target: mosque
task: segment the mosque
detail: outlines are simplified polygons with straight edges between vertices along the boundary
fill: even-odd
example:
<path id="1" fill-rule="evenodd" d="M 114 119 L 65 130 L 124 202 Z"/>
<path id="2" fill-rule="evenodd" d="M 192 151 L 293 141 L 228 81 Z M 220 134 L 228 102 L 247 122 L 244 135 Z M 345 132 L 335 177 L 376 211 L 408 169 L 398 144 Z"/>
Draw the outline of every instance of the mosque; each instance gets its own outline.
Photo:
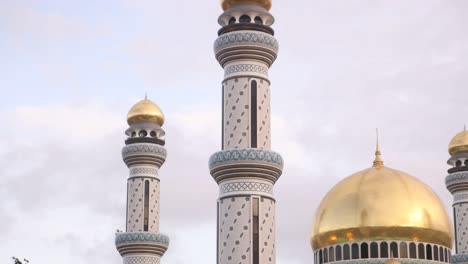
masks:
<path id="1" fill-rule="evenodd" d="M 277 57 L 279 46 L 272 28 L 274 17 L 270 14 L 271 0 L 222 0 L 223 13 L 219 17 L 220 28 L 214 46 L 216 58 L 224 70 L 224 76 L 221 84 L 222 110 L 221 150 L 209 157 L 209 172 L 219 186 L 219 196 L 217 200 L 217 264 L 275 264 L 275 199 L 273 191 L 276 182 L 282 174 L 283 160 L 279 154 L 271 150 L 270 121 L 270 85 L 268 70 Z M 449 144 L 448 175 L 445 179 L 446 188 L 453 194 L 453 214 L 454 224 L 450 222 L 447 212 L 438 196 L 419 179 L 404 172 L 384 166 L 378 142 L 372 167 L 355 173 L 336 184 L 324 197 L 317 209 L 310 239 L 315 264 L 332 263 L 468 263 L 468 133 L 466 129 L 454 137 Z M 166 158 L 164 123 L 163 111 L 154 103 L 146 98 L 130 108 L 127 119 L 129 127 L 125 133 L 127 137 L 122 153 L 123 159 L 129 169 L 127 189 L 126 231 L 116 233 L 115 244 L 125 264 L 158 264 L 169 245 L 169 237 L 159 232 L 160 179 L 159 170 Z"/>

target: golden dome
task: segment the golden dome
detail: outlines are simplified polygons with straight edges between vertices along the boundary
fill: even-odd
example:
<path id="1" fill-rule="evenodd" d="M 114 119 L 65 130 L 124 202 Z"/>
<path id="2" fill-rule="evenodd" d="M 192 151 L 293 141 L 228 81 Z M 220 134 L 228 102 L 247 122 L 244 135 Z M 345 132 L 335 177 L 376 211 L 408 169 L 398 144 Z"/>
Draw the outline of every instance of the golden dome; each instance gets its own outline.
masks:
<path id="1" fill-rule="evenodd" d="M 163 125 L 165 120 L 164 115 L 160 108 L 154 103 L 145 96 L 146 98 L 137 103 L 132 107 L 128 113 L 127 117 L 127 121 L 129 125 L 137 123 L 153 123 L 157 124 L 161 127 Z"/>
<path id="2" fill-rule="evenodd" d="M 272 0 L 222 0 L 222 6 L 223 10 L 226 10 L 233 6 L 240 5 L 248 4 L 257 5 L 262 7 L 266 9 L 266 10 L 270 10 L 272 5 Z"/>
<path id="3" fill-rule="evenodd" d="M 468 152 L 468 131 L 466 131 L 466 126 L 465 129 L 461 132 L 456 135 L 450 142 L 448 148 L 449 154 L 452 155 L 461 152 Z"/>
<path id="4" fill-rule="evenodd" d="M 313 248 L 317 249 L 336 244 L 355 241 L 396 240 L 429 242 L 451 248 L 452 240 L 452 230 L 447 213 L 440 199 L 428 186 L 409 174 L 393 169 L 384 166 L 380 156 L 380 152 L 378 148 L 373 167 L 356 173 L 346 178 L 337 184 L 326 194 L 317 210 L 314 224 L 312 228 L 311 243 Z"/>

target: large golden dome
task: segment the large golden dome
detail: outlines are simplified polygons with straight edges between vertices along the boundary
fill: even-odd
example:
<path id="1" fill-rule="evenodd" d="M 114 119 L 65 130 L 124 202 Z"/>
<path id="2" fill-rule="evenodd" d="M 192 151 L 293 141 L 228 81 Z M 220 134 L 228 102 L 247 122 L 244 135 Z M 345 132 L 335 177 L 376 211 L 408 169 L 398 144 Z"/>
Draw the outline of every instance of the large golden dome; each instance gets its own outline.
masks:
<path id="1" fill-rule="evenodd" d="M 448 216 L 440 199 L 428 186 L 409 174 L 383 166 L 379 150 L 373 167 L 356 173 L 346 178 L 334 186 L 323 199 L 316 213 L 315 220 L 312 230 L 311 241 L 312 247 L 316 250 L 330 245 L 355 241 L 396 240 L 413 241 L 420 241 L 442 245 L 451 248 L 452 242 L 452 231 Z"/>
<path id="2" fill-rule="evenodd" d="M 448 148 L 448 150 L 451 156 L 452 155 L 461 152 L 468 152 L 468 130 L 467 132 L 465 127 L 464 131 L 461 132 L 456 135 L 450 142 Z"/>
<path id="3" fill-rule="evenodd" d="M 260 6 L 266 9 L 266 10 L 270 10 L 272 5 L 272 0 L 222 0 L 222 6 L 223 10 L 226 10 L 233 6 L 247 4 L 251 4 Z"/>
<path id="4" fill-rule="evenodd" d="M 158 105 L 149 100 L 145 97 L 146 98 L 137 103 L 132 107 L 128 113 L 127 117 L 127 121 L 129 125 L 137 123 L 153 123 L 157 124 L 161 127 L 163 125 L 165 120 L 164 115 Z"/>

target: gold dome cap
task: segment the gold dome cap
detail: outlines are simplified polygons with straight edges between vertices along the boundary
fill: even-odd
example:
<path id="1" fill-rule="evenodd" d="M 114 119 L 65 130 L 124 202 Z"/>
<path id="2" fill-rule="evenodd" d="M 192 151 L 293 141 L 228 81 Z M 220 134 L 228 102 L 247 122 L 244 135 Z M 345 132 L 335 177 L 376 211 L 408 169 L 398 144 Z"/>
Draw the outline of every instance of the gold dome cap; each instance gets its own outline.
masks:
<path id="1" fill-rule="evenodd" d="M 468 152 L 468 132 L 466 129 L 466 125 L 464 129 L 464 130 L 456 135 L 457 136 L 453 137 L 449 144 L 448 149 L 450 155 L 451 155 L 462 152 Z"/>
<path id="2" fill-rule="evenodd" d="M 452 228 L 446 211 L 439 197 L 426 185 L 414 177 L 404 172 L 386 167 L 380 157 L 380 151 L 377 146 L 376 157 L 373 167 L 356 173 L 344 179 L 334 186 L 325 196 L 316 212 L 315 221 L 312 227 L 311 243 L 314 250 L 328 246 L 353 241 L 369 241 L 388 240 L 419 241 L 437 244 L 452 248 Z"/>
<path id="3" fill-rule="evenodd" d="M 160 126 L 164 124 L 165 119 L 164 115 L 159 106 L 154 103 L 145 96 L 145 98 L 137 103 L 132 107 L 128 113 L 127 118 L 127 123 L 130 125 L 137 123 L 154 123 Z"/>
<path id="4" fill-rule="evenodd" d="M 272 0 L 222 0 L 222 6 L 223 10 L 226 10 L 234 6 L 239 5 L 248 5 L 248 4 L 260 6 L 266 9 L 266 10 L 270 10 L 272 5 Z"/>

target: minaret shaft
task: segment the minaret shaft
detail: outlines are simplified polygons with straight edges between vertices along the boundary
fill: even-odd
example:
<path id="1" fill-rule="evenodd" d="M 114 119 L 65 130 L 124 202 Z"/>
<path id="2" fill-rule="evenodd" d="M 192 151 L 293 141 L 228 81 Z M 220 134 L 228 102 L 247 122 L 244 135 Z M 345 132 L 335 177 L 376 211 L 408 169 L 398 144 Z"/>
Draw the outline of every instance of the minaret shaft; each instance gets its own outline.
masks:
<path id="1" fill-rule="evenodd" d="M 169 246 L 169 237 L 159 233 L 159 221 L 160 187 L 159 170 L 165 161 L 167 153 L 164 147 L 164 131 L 161 127 L 164 121 L 164 116 L 159 107 L 146 98 L 136 104 L 130 111 L 127 120 L 130 127 L 125 133 L 128 137 L 122 150 L 123 159 L 129 169 L 129 176 L 127 180 L 127 198 L 126 231 L 117 233 L 115 241 L 116 247 L 123 259 L 123 264 L 160 264 L 160 260 Z"/>
<path id="2" fill-rule="evenodd" d="M 127 183 L 127 217 L 126 232 L 139 232 L 144 231 L 155 232 L 159 232 L 159 208 L 160 182 L 158 174 L 158 168 L 154 166 L 135 166 L 130 168 L 130 174 Z"/>
<path id="3" fill-rule="evenodd" d="M 274 19 L 266 9 L 257 5 L 241 5 L 237 4 L 229 7 L 220 17 L 218 21 L 223 26 L 215 43 L 215 55 L 224 70 L 224 78 L 222 84 L 222 150 L 212 155 L 210 159 L 210 172 L 219 186 L 217 237 L 217 264 L 264 264 L 275 263 L 275 199 L 273 193 L 273 186 L 282 173 L 283 162 L 281 156 L 271 150 L 271 120 L 269 68 L 277 57 L 278 44 L 270 27 Z"/>
<path id="4" fill-rule="evenodd" d="M 265 79 L 256 77 L 244 77 L 240 76 L 227 79 L 223 82 L 223 149 L 246 148 L 257 148 L 270 150 L 271 146 L 270 123 L 270 96 L 269 81 Z"/>

